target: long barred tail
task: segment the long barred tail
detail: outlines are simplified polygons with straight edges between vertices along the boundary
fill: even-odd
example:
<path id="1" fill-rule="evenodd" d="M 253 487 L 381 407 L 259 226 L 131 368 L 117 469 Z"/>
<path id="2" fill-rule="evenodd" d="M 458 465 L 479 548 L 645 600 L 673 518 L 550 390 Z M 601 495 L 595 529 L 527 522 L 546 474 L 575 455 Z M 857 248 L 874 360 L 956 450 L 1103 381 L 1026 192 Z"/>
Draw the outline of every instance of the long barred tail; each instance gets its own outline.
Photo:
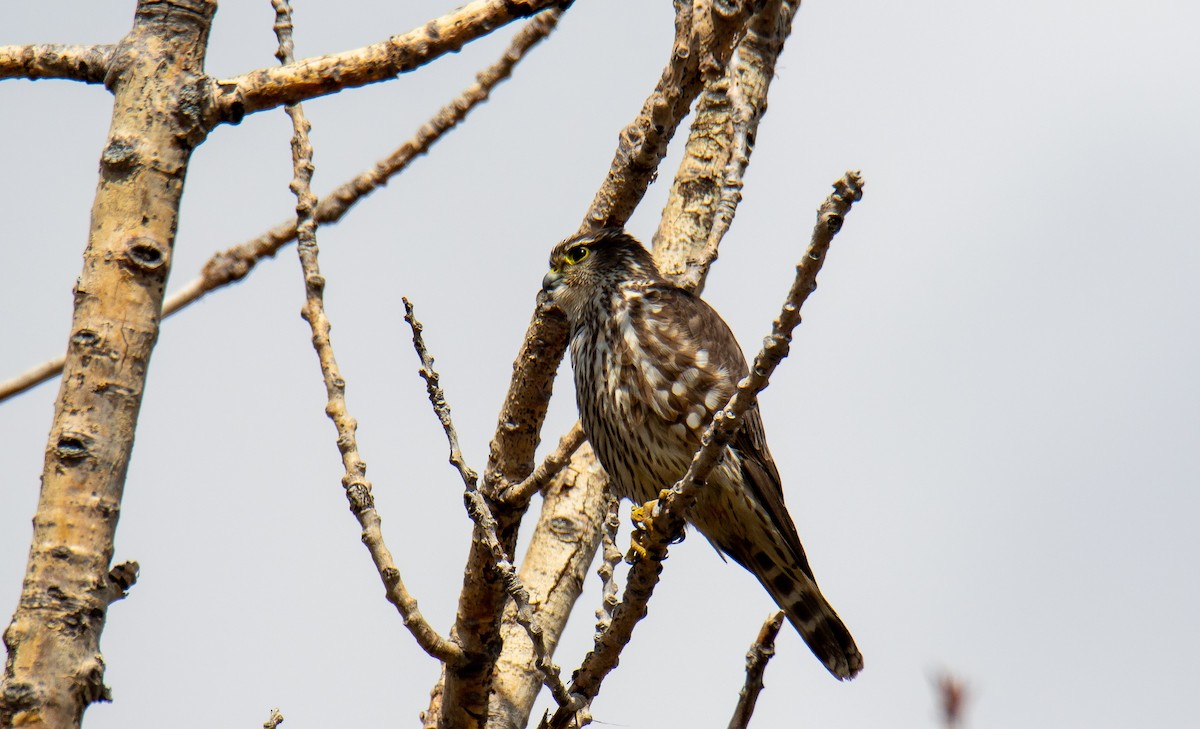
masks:
<path id="1" fill-rule="evenodd" d="M 783 566 L 765 560 L 767 564 L 746 565 L 757 577 L 816 656 L 834 676 L 841 680 L 853 678 L 863 668 L 863 658 L 850 632 L 816 585 L 797 565 Z"/>

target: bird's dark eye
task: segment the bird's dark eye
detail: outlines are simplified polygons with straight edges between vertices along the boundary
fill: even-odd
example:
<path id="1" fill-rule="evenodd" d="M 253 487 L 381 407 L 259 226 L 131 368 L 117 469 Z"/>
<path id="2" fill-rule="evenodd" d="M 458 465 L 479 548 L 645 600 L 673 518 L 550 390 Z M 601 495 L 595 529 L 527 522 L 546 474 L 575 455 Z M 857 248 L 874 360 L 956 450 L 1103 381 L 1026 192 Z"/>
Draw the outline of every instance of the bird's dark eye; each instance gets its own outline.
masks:
<path id="1" fill-rule="evenodd" d="M 588 247 L 581 245 L 577 245 L 566 250 L 563 255 L 564 261 L 568 264 L 574 265 L 586 259 L 590 252 Z"/>

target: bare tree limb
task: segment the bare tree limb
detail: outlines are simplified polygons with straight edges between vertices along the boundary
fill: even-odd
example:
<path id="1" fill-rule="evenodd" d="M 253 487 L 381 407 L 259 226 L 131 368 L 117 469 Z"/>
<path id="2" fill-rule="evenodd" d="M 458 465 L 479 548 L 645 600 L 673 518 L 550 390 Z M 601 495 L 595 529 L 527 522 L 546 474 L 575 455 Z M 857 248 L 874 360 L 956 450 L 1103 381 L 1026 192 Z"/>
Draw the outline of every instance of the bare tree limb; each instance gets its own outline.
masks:
<path id="1" fill-rule="evenodd" d="M 596 629 L 597 637 L 606 631 L 611 623 L 616 606 L 619 602 L 618 593 L 619 589 L 615 576 L 615 570 L 622 557 L 622 553 L 616 545 L 616 539 L 619 527 L 619 501 L 614 497 L 610 497 L 607 512 L 604 521 L 602 563 L 596 572 L 602 581 L 602 607 L 596 612 L 597 622 Z"/>
<path id="2" fill-rule="evenodd" d="M 764 688 L 763 679 L 767 664 L 775 653 L 775 641 L 783 623 L 784 615 L 783 611 L 777 611 L 765 621 L 746 656 L 746 681 L 739 694 L 739 699 L 727 729 L 747 729 L 759 695 Z"/>
<path id="3" fill-rule="evenodd" d="M 563 629 L 581 591 L 600 537 L 601 525 L 589 516 L 598 511 L 612 498 L 607 491 L 607 478 L 588 445 L 584 443 L 573 460 L 546 488 L 541 512 L 520 570 L 520 578 L 532 595 L 547 651 L 552 655 Z M 491 729 L 522 729 L 528 725 L 529 715 L 543 681 L 534 667 L 534 650 L 532 643 L 516 621 L 514 606 L 510 603 L 506 608 L 501 628 L 503 649 L 498 659 L 490 697 L 487 727 Z"/>
<path id="4" fill-rule="evenodd" d="M 541 629 L 537 624 L 530 602 L 530 594 L 521 581 L 507 551 L 501 544 L 496 532 L 496 522 L 487 503 L 478 490 L 478 474 L 467 465 L 461 451 L 450 408 L 440 384 L 440 376 L 434 368 L 434 360 L 423 340 L 423 326 L 415 317 L 413 306 L 407 298 L 403 298 L 406 322 L 411 326 L 413 346 L 422 364 L 419 374 L 425 381 L 429 399 L 446 435 L 450 448 L 449 460 L 459 473 L 464 485 L 464 498 L 467 511 L 476 524 L 480 537 L 492 555 L 494 562 L 491 568 L 500 572 L 507 594 L 514 600 L 516 621 L 526 630 L 533 648 L 536 668 L 542 673 L 546 685 L 561 705 L 569 703 L 571 699 L 561 678 L 559 668 L 551 661 Z"/>
<path id="5" fill-rule="evenodd" d="M 313 345 L 319 359 L 327 397 L 326 413 L 334 423 L 338 434 L 337 443 L 345 470 L 342 481 L 352 511 L 362 527 L 362 538 L 369 551 L 384 584 L 388 600 L 397 608 L 405 625 L 426 652 L 444 662 L 460 664 L 467 660 L 461 647 L 437 634 L 420 612 L 416 600 L 407 590 L 382 535 L 380 518 L 374 507 L 371 482 L 366 478 L 366 465 L 359 453 L 355 432 L 357 424 L 348 411 L 345 401 L 345 381 L 337 364 L 330 337 L 330 323 L 324 311 L 323 295 L 325 282 L 319 268 L 315 218 L 316 198 L 311 191 L 312 149 L 308 136 L 310 127 L 300 105 L 288 105 L 286 110 L 293 123 L 292 152 L 294 167 L 294 178 L 291 187 L 296 196 L 298 250 L 305 281 L 306 299 L 302 314 L 311 327 Z M 291 18 L 288 0 L 271 0 L 276 12 L 275 32 L 279 38 L 278 58 L 286 64 L 292 60 Z"/>
<path id="6" fill-rule="evenodd" d="M 725 453 L 725 449 L 740 427 L 745 413 L 755 402 L 758 393 L 767 386 L 770 375 L 787 354 L 793 329 L 800 323 L 800 308 L 816 285 L 816 278 L 832 238 L 840 228 L 853 203 L 861 198 L 862 181 L 858 173 L 848 172 L 834 184 L 835 189 L 818 210 L 818 217 L 809 246 L 796 269 L 796 276 L 780 313 L 746 377 L 741 380 L 729 402 L 714 415 L 702 438 L 702 445 L 682 479 L 656 500 L 645 504 L 630 556 L 633 561 L 623 599 L 616 609 L 610 626 L 596 641 L 596 645 L 573 676 L 571 691 L 588 703 L 595 697 L 604 679 L 616 664 L 636 625 L 646 613 L 646 605 L 659 580 L 668 545 L 678 540 L 683 533 L 687 512 L 695 502 L 696 494 Z M 567 727 L 575 717 L 560 708 L 548 724 L 553 729 Z"/>
<path id="7" fill-rule="evenodd" d="M 130 582 L 131 566 L 110 570 L 116 527 L 151 355 L 158 334 L 163 294 L 169 271 L 184 180 L 192 150 L 207 136 L 208 128 L 178 103 L 192 81 L 201 75 L 215 3 L 210 0 L 175 0 L 169 9 L 155 0 L 139 0 L 130 32 L 113 48 L 106 80 L 114 96 L 112 124 L 102 156 L 82 272 L 76 285 L 69 348 L 47 446 L 27 570 L 17 608 L 3 638 L 9 653 L 0 687 L 0 726 L 77 728 L 89 703 L 109 700 L 99 642 L 111 602 L 121 596 Z"/>
<path id="8" fill-rule="evenodd" d="M 306 59 L 279 67 L 259 69 L 227 80 L 211 80 L 211 90 L 215 102 L 210 111 L 214 122 L 239 123 L 245 115 L 389 79 L 422 66 L 444 55 L 458 51 L 466 44 L 514 20 L 532 15 L 556 4 L 555 0 L 477 0 L 409 32 L 360 49 Z"/>
<path id="9" fill-rule="evenodd" d="M 537 15 L 516 34 L 508 48 L 498 61 L 477 74 L 477 82 L 465 90 L 421 127 L 414 136 L 372 167 L 334 189 L 318 203 L 315 215 L 318 224 L 336 223 L 361 199 L 368 196 L 400 172 L 467 117 L 474 108 L 488 99 L 495 86 L 510 77 L 513 70 L 529 50 L 553 31 L 561 15 L 561 8 L 552 8 Z M 263 259 L 275 256 L 280 249 L 296 239 L 296 222 L 294 216 L 251 240 L 217 253 L 205 264 L 200 275 L 168 298 L 163 307 L 163 318 L 168 317 L 197 301 L 210 292 L 241 280 Z M 0 402 L 26 391 L 61 373 L 65 357 L 58 356 L 0 384 Z"/>
<path id="10" fill-rule="evenodd" d="M 728 65 L 723 75 L 711 74 L 699 99 L 684 154 L 653 241 L 655 252 L 673 263 L 662 270 L 680 286 L 698 292 L 702 290 L 706 276 L 716 258 L 719 244 L 730 226 L 740 200 L 744 174 L 748 165 L 759 125 L 767 109 L 767 96 L 778 58 L 789 35 L 800 0 L 769 0 L 751 19 L 736 52 L 736 62 Z"/>
<path id="11" fill-rule="evenodd" d="M 104 83 L 115 47 L 110 44 L 82 45 L 55 44 L 18 45 L 0 46 L 0 79 L 23 78 L 31 80 L 48 79 L 63 79 L 95 84 Z"/>
<path id="12" fill-rule="evenodd" d="M 543 460 L 526 479 L 519 483 L 508 486 L 499 497 L 504 501 L 509 502 L 527 503 L 533 494 L 540 492 L 569 462 L 572 456 L 585 439 L 581 424 L 577 420 L 569 432 L 562 437 L 556 449 Z"/>

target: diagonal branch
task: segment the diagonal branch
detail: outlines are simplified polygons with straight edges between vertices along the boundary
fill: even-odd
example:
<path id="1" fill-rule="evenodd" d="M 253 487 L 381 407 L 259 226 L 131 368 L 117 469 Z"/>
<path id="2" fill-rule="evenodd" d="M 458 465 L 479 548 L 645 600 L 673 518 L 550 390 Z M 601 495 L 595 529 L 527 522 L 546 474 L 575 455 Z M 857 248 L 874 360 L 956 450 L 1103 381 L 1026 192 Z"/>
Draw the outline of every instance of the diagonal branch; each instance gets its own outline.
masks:
<path id="1" fill-rule="evenodd" d="M 362 538 L 369 551 L 384 584 L 387 597 L 401 614 L 404 623 L 424 650 L 432 656 L 448 663 L 464 663 L 465 657 L 462 648 L 437 634 L 420 612 L 416 601 L 406 589 L 390 552 L 383 540 L 380 517 L 374 507 L 371 482 L 365 477 L 366 465 L 359 453 L 355 432 L 357 425 L 349 413 L 345 401 L 345 381 L 337 364 L 330 337 L 331 326 L 324 310 L 323 294 L 325 282 L 319 268 L 315 218 L 316 198 L 311 191 L 312 149 L 308 136 L 310 128 L 300 105 L 292 105 L 285 109 L 293 122 L 292 150 L 294 177 L 291 187 L 296 196 L 298 250 L 305 281 L 306 299 L 302 314 L 311 327 L 313 345 L 319 359 L 327 397 L 326 413 L 334 423 L 338 435 L 337 442 L 345 471 L 342 481 L 352 511 L 362 527 Z M 275 30 L 279 40 L 278 58 L 285 63 L 292 59 L 291 18 L 288 0 L 271 0 L 276 12 Z"/>
<path id="2" fill-rule="evenodd" d="M 434 368 L 434 360 L 423 340 L 423 326 L 415 317 L 413 306 L 407 298 L 403 298 L 406 322 L 410 325 L 414 347 L 422 363 L 419 373 L 426 383 L 427 394 L 447 438 L 450 448 L 449 460 L 459 473 L 464 485 L 464 499 L 467 510 L 477 527 L 494 560 L 493 568 L 501 574 L 507 594 L 512 598 L 516 608 L 516 619 L 526 631 L 534 649 L 536 668 L 543 674 L 545 683 L 561 706 L 569 704 L 571 699 L 561 678 L 559 667 L 552 662 L 543 633 L 534 616 L 529 592 L 522 583 L 506 550 L 501 544 L 496 532 L 496 522 L 487 503 L 478 491 L 478 474 L 467 465 L 461 451 L 450 408 L 440 384 L 440 376 Z"/>
<path id="3" fill-rule="evenodd" d="M 421 127 L 414 136 L 372 167 L 334 189 L 317 204 L 315 215 L 318 224 L 336 223 L 359 201 L 380 188 L 464 120 L 473 109 L 488 99 L 493 88 L 511 76 L 513 70 L 529 50 L 553 31 L 561 15 L 561 9 L 553 8 L 537 15 L 514 36 L 510 45 L 498 61 L 477 74 L 477 80 Z M 296 239 L 296 219 L 292 217 L 251 240 L 217 253 L 204 266 L 200 275 L 167 299 L 163 306 L 163 317 L 167 317 L 187 307 L 212 291 L 241 280 L 263 259 L 275 256 L 280 249 Z M 0 384 L 0 402 L 26 391 L 61 373 L 65 357 L 58 356 Z"/>
<path id="4" fill-rule="evenodd" d="M 747 376 L 741 380 L 729 402 L 714 415 L 702 438 L 702 446 L 696 454 L 683 478 L 657 500 L 646 505 L 646 514 L 633 538 L 644 558 L 635 559 L 628 576 L 625 592 L 608 629 L 596 639 L 596 644 L 574 675 L 571 690 L 588 703 L 596 696 L 605 677 L 615 666 L 636 625 L 646 613 L 646 605 L 659 580 L 668 545 L 678 540 L 683 533 L 687 513 L 712 470 L 722 458 L 726 447 L 740 428 L 745 413 L 754 405 L 758 393 L 765 388 L 775 368 L 787 354 L 793 329 L 800 323 L 800 308 L 816 285 L 816 278 L 832 238 L 840 228 L 853 203 L 862 198 L 862 181 L 858 173 L 848 172 L 834 184 L 835 189 L 818 210 L 818 216 L 808 248 L 796 268 L 796 275 L 781 312 Z M 567 727 L 574 717 L 560 708 L 548 725 L 553 729 Z"/>
<path id="5" fill-rule="evenodd" d="M 226 80 L 211 80 L 214 105 L 209 111 L 213 122 L 239 123 L 245 115 L 389 79 L 422 66 L 444 55 L 458 51 L 466 44 L 514 20 L 532 15 L 557 3 L 553 0 L 477 0 L 409 32 L 363 48 L 291 62 L 280 67 L 260 69 Z"/>
<path id="6" fill-rule="evenodd" d="M 778 610 L 764 622 L 754 642 L 746 655 L 746 679 L 743 687 L 739 693 L 739 699 L 727 729 L 746 729 L 753 714 L 758 697 L 764 687 L 763 679 L 767 665 L 775 652 L 775 642 L 784 620 L 784 613 Z"/>
<path id="7" fill-rule="evenodd" d="M 23 78 L 31 80 L 48 79 L 63 79 L 95 84 L 104 83 L 107 75 L 115 46 L 110 44 L 80 45 L 57 44 L 18 45 L 0 46 L 0 79 L 13 78 Z"/>

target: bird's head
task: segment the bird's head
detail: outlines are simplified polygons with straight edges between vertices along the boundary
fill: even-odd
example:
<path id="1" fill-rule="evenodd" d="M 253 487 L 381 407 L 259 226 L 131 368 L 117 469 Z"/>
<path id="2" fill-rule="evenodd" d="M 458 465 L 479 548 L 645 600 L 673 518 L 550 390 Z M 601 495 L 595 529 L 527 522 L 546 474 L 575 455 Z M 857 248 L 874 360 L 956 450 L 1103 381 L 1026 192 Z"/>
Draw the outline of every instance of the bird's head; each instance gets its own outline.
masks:
<path id="1" fill-rule="evenodd" d="M 650 253 L 632 236 L 620 229 L 608 228 L 599 231 L 569 238 L 556 245 L 550 255 L 549 270 L 543 279 L 542 288 L 574 323 L 590 302 L 596 302 L 609 295 L 623 284 L 637 281 L 658 282 L 661 278 Z"/>

